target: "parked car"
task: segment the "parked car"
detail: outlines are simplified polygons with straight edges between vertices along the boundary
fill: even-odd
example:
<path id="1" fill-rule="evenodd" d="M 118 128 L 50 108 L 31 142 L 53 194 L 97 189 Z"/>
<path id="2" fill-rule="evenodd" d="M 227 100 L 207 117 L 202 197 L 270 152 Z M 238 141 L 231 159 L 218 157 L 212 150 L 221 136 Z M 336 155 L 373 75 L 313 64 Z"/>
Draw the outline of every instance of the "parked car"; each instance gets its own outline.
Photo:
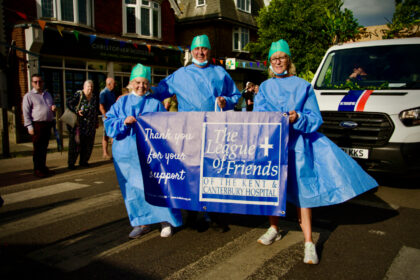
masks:
<path id="1" fill-rule="evenodd" d="M 420 38 L 410 38 L 351 43 L 331 47 L 326 53 L 312 81 L 323 118 L 324 122 L 319 131 L 325 134 L 346 152 L 355 159 L 368 171 L 410 175 L 420 175 Z"/>

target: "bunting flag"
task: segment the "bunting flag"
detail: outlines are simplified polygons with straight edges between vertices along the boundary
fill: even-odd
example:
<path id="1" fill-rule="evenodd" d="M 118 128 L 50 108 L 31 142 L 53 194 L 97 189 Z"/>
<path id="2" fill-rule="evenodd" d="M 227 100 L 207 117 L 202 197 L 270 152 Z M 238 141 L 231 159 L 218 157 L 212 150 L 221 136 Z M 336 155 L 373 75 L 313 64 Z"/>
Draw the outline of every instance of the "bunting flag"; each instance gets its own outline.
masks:
<path id="1" fill-rule="evenodd" d="M 133 45 L 137 50 L 138 46 L 136 43 L 133 43 Z"/>
<path id="2" fill-rule="evenodd" d="M 148 44 L 146 45 L 148 49 L 149 54 L 151 51 L 151 45 Z M 159 47 L 160 47 L 160 46 L 159 45 Z"/>
<path id="3" fill-rule="evenodd" d="M 96 39 L 96 35 L 90 35 L 90 44 L 92 44 Z"/>
<path id="4" fill-rule="evenodd" d="M 22 18 L 26 20 L 28 19 L 26 14 L 18 11 L 16 11 L 16 14 Z"/>
<path id="5" fill-rule="evenodd" d="M 58 27 L 56 27 L 61 36 L 62 38 L 63 36 L 62 32 L 64 29 L 64 27 L 59 25 L 56 26 Z"/>
<path id="6" fill-rule="evenodd" d="M 251 61 L 250 64 L 251 68 L 253 65 L 253 63 Z"/>
<path id="7" fill-rule="evenodd" d="M 246 63 L 246 62 L 242 62 L 242 65 L 245 69 Z"/>
<path id="8" fill-rule="evenodd" d="M 220 64 L 222 64 L 223 66 L 224 62 L 223 60 L 222 60 L 220 60 Z"/>
<path id="9" fill-rule="evenodd" d="M 38 22 L 42 30 L 44 31 L 46 25 L 46 21 L 42 20 L 38 20 Z"/>
<path id="10" fill-rule="evenodd" d="M 75 30 L 73 30 L 73 32 L 77 40 L 79 41 L 79 31 Z"/>
<path id="11" fill-rule="evenodd" d="M 216 59 L 214 58 L 212 60 L 214 65 L 215 63 L 216 65 Z"/>
<path id="12" fill-rule="evenodd" d="M 178 49 L 181 51 L 183 51 L 182 47 L 178 46 Z"/>
<path id="13" fill-rule="evenodd" d="M 105 39 L 105 45 L 108 46 L 109 44 L 109 39 Z"/>
<path id="14" fill-rule="evenodd" d="M 119 41 L 120 48 L 123 48 L 125 46 L 126 42 L 124 41 Z"/>
<path id="15" fill-rule="evenodd" d="M 260 67 L 260 62 L 257 62 L 257 67 Z"/>
<path id="16" fill-rule="evenodd" d="M 265 61 L 263 63 L 265 67 L 267 65 L 267 61 Z"/>

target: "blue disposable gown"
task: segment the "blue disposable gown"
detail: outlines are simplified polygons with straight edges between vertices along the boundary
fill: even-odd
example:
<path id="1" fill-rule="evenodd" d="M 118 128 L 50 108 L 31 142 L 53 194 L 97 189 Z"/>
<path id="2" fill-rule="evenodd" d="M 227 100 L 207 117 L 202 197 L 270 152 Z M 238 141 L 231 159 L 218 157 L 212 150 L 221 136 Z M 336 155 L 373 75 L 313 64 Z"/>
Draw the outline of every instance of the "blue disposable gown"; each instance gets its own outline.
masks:
<path id="1" fill-rule="evenodd" d="M 302 208 L 309 208 L 337 204 L 350 199 L 378 185 L 376 181 L 370 176 L 350 157 L 324 135 L 316 132 L 322 123 L 322 119 L 314 91 L 311 85 L 301 78 L 293 76 L 284 78 L 271 78 L 262 83 L 254 101 L 254 111 L 271 111 L 288 112 L 294 110 L 301 115 L 296 122 L 290 126 L 289 135 L 289 154 L 288 169 L 287 200 Z"/>
<path id="2" fill-rule="evenodd" d="M 158 100 L 145 96 L 138 96 L 132 93 L 118 99 L 117 101 L 106 114 L 107 117 L 104 122 L 107 135 L 113 138 L 112 152 L 113 156 L 115 169 L 122 194 L 124 199 L 130 222 L 133 227 L 161 222 L 167 222 L 176 227 L 182 225 L 182 216 L 179 210 L 162 207 L 154 206 L 146 202 L 144 192 L 144 187 L 142 174 L 138 156 L 135 131 L 132 125 L 124 126 L 124 120 L 129 116 L 136 116 L 149 112 L 165 111 L 164 107 Z"/>
<path id="3" fill-rule="evenodd" d="M 161 81 L 157 87 L 153 88 L 154 95 L 153 96 L 161 101 L 166 98 L 176 94 L 178 103 L 178 111 L 182 112 L 189 111 L 214 111 L 215 107 L 216 97 L 223 96 L 226 100 L 226 105 L 225 110 L 233 109 L 236 103 L 241 96 L 234 82 L 230 76 L 222 67 L 210 64 L 206 67 L 200 68 L 192 64 L 179 69 Z"/>

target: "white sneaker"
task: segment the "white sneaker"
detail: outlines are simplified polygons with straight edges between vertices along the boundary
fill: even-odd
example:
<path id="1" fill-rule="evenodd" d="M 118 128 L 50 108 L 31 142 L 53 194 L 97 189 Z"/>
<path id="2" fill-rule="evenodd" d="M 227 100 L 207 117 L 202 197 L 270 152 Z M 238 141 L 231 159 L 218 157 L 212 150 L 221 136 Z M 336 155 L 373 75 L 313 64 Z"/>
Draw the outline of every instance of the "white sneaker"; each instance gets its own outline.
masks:
<path id="1" fill-rule="evenodd" d="M 304 263 L 309 264 L 318 264 L 319 261 L 318 258 L 316 251 L 315 244 L 311 242 L 305 242 L 304 259 Z"/>
<path id="2" fill-rule="evenodd" d="M 265 234 L 264 234 L 259 238 L 257 242 L 263 245 L 269 245 L 276 241 L 280 240 L 282 236 L 281 235 L 281 234 L 276 231 L 273 227 L 270 227 Z"/>
<path id="3" fill-rule="evenodd" d="M 150 227 L 148 226 L 135 226 L 131 232 L 130 231 L 129 238 L 130 238 L 134 239 L 139 237 L 145 234 L 150 231 Z"/>
<path id="4" fill-rule="evenodd" d="M 172 227 L 169 223 L 165 222 L 163 222 L 161 223 L 162 227 L 161 234 L 160 234 L 162 238 L 164 238 L 172 236 Z"/>

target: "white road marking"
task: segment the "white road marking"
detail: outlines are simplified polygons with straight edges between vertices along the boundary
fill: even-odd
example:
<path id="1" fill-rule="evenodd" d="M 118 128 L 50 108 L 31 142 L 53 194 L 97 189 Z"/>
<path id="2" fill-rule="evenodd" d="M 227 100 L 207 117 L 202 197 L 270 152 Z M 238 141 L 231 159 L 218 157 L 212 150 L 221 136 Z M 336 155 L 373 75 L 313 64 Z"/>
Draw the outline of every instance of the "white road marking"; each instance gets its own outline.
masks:
<path id="1" fill-rule="evenodd" d="M 419 279 L 420 271 L 420 249 L 403 246 L 394 260 L 387 272 L 384 279 L 387 280 L 397 280 L 401 279 L 410 280 L 415 280 Z"/>
<path id="2" fill-rule="evenodd" d="M 123 201 L 120 190 L 112 191 L 94 196 L 88 199 L 83 199 L 63 206 L 57 207 L 41 213 L 25 218 L 4 224 L 0 226 L 0 238 L 1 238 L 38 227 L 43 226 L 74 217 L 85 214 L 117 204 L 123 203 Z"/>
<path id="3" fill-rule="evenodd" d="M 218 249 L 203 257 L 197 261 L 181 269 L 165 278 L 166 280 L 181 279 L 245 279 L 256 271 L 268 260 L 272 258 L 282 251 L 293 245 L 303 241 L 302 232 L 296 228 L 296 224 L 284 221 L 279 225 L 282 231 L 288 231 L 286 235 L 279 241 L 269 246 L 263 246 L 256 241 L 268 229 L 257 228 L 253 229 Z M 319 233 L 314 231 L 313 236 L 316 242 L 319 237 Z M 285 269 L 284 273 L 288 272 Z"/>
<path id="4" fill-rule="evenodd" d="M 69 182 L 61 183 L 44 187 L 33 189 L 2 195 L 5 205 L 11 204 L 38 198 L 45 197 L 47 196 L 79 189 L 88 187 L 91 185 Z"/>
<path id="5" fill-rule="evenodd" d="M 128 240 L 128 234 L 131 229 L 128 225 L 129 223 L 127 219 L 98 229 L 74 238 L 52 245 L 26 255 L 30 258 L 37 261 L 60 269 L 67 272 L 76 270 L 87 265 L 95 260 L 105 258 L 111 255 L 116 254 L 147 241 L 160 235 L 159 231 L 153 231 L 138 239 Z"/>

